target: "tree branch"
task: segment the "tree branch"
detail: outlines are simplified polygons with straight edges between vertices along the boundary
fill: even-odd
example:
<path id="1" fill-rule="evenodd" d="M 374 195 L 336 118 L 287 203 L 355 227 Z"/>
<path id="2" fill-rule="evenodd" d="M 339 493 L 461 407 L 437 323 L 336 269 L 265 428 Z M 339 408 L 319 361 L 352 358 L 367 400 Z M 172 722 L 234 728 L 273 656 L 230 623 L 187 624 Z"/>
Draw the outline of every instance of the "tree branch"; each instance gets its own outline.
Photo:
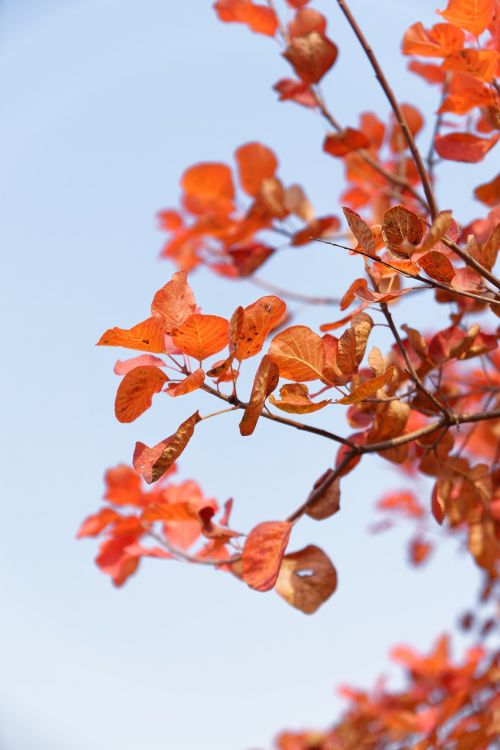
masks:
<path id="1" fill-rule="evenodd" d="M 373 51 L 346 3 L 345 0 L 336 0 L 339 6 L 361 45 L 390 104 L 399 125 L 403 133 L 419 174 L 424 191 L 429 211 L 433 220 L 437 214 L 437 208 L 429 178 L 422 159 L 411 132 L 393 92 L 383 72 Z"/>

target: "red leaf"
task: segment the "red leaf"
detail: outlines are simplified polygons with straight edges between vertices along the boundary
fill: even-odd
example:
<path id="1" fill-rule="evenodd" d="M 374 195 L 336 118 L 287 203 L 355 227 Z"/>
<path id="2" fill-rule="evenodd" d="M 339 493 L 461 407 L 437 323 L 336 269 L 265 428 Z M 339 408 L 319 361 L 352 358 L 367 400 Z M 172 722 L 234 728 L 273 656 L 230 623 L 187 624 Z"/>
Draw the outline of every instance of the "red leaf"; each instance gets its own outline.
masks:
<path id="1" fill-rule="evenodd" d="M 170 334 L 173 328 L 180 326 L 192 314 L 196 312 L 196 301 L 193 293 L 187 282 L 187 271 L 180 271 L 173 274 L 171 280 L 155 294 L 151 307 L 151 311 L 154 316 L 160 316 L 165 322 L 166 333 Z"/>
<path id="2" fill-rule="evenodd" d="M 255 32 L 270 36 L 274 36 L 278 25 L 276 15 L 272 9 L 266 6 L 253 3 L 248 0 L 219 0 L 214 4 L 214 8 L 220 20 L 226 22 L 238 22 L 247 25 L 249 29 Z"/>
<path id="3" fill-rule="evenodd" d="M 245 543 L 242 555 L 243 579 L 250 587 L 260 591 L 267 591 L 273 587 L 278 577 L 282 560 L 288 541 L 292 526 L 289 522 L 264 522 L 256 526 L 249 534 Z"/>
<path id="4" fill-rule="evenodd" d="M 133 459 L 134 468 L 140 473 L 148 484 L 155 482 L 167 472 L 184 450 L 193 434 L 195 426 L 200 420 L 199 412 L 195 412 L 192 416 L 182 423 L 175 433 L 151 448 L 140 442 L 136 443 Z"/>
<path id="5" fill-rule="evenodd" d="M 244 191 L 251 196 L 257 195 L 265 179 L 270 178 L 274 176 L 278 165 L 278 161 L 272 150 L 260 143 L 256 142 L 252 142 L 243 145 L 236 150 L 235 157 L 238 167 L 240 183 Z"/>
<path id="6" fill-rule="evenodd" d="M 352 151 L 369 148 L 370 142 L 364 133 L 358 130 L 347 127 L 339 133 L 332 133 L 327 135 L 323 142 L 323 151 L 335 157 L 341 157 Z"/>
<path id="7" fill-rule="evenodd" d="M 164 384 L 169 379 L 158 367 L 148 366 L 138 366 L 125 375 L 118 388 L 115 401 L 115 414 L 118 421 L 125 423 L 132 422 L 151 407 L 153 394 L 160 392 Z"/>
<path id="8" fill-rule="evenodd" d="M 309 34 L 292 39 L 288 47 L 283 54 L 283 55 L 290 63 L 299 77 L 307 84 L 318 83 L 328 70 L 332 67 L 336 60 L 338 52 L 336 45 L 325 36 L 317 32 L 311 32 Z"/>
<path id="9" fill-rule="evenodd" d="M 476 163 L 482 160 L 488 152 L 496 143 L 500 136 L 497 134 L 490 139 L 483 139 L 469 133 L 464 132 L 462 133 L 451 133 L 446 135 L 438 136 L 435 141 L 435 150 L 441 158 L 454 161 L 458 161 L 470 163 Z"/>

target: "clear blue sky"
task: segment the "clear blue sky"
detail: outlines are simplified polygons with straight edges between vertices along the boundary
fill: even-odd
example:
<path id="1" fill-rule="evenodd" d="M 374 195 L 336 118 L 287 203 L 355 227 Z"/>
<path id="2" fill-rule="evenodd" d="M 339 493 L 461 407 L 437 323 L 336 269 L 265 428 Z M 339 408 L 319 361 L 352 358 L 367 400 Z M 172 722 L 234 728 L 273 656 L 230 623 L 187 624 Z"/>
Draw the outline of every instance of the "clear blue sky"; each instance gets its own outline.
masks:
<path id="1" fill-rule="evenodd" d="M 248 140 L 264 140 L 278 153 L 285 182 L 300 180 L 320 212 L 338 211 L 337 197 L 342 185 L 340 167 L 319 149 L 325 126 L 312 114 L 290 104 L 278 104 L 270 85 L 289 71 L 271 43 L 239 26 L 219 24 L 206 0 L 4 0 L 0 4 L 2 198 L 1 207 L 4 364 L 1 369 L 2 475 L 0 666 L 0 750 L 247 750 L 266 747 L 281 727 L 327 725 L 340 707 L 333 688 L 342 682 L 369 685 L 382 670 L 395 675 L 385 658 L 392 643 L 405 641 L 425 649 L 473 597 L 478 575 L 451 543 L 424 572 L 407 569 L 402 532 L 374 538 L 365 533 L 372 503 L 389 487 L 406 485 L 388 465 L 373 460 L 343 483 L 343 512 L 327 523 L 304 522 L 294 535 L 294 547 L 313 541 L 324 546 L 339 568 L 340 586 L 335 598 L 310 619 L 286 606 L 277 596 L 255 594 L 228 575 L 167 562 L 146 561 L 139 575 L 118 592 L 94 566 L 95 544 L 74 541 L 80 520 L 99 506 L 104 468 L 129 459 L 136 438 L 151 444 L 168 434 L 198 404 L 198 396 L 163 401 L 131 426 L 117 424 L 113 416 L 115 351 L 94 348 L 101 331 L 112 325 L 128 326 L 144 318 L 153 292 L 165 283 L 174 269 L 156 259 L 163 239 L 155 228 L 155 211 L 177 203 L 179 173 L 196 160 L 229 159 L 234 148 Z M 210 496 L 236 498 L 235 526 L 244 529 L 265 518 L 278 518 L 292 510 L 333 458 L 331 445 L 262 423 L 252 438 L 240 440 L 233 415 L 208 421 L 181 461 L 181 476 L 196 478 Z M 400 97 L 433 108 L 436 92 L 406 73 L 398 52 L 402 31 L 418 18 L 434 24 L 436 0 L 351 0 Z M 329 13 L 331 34 L 341 48 L 339 64 L 324 90 L 341 121 L 353 124 L 360 108 L 386 112 L 384 102 L 333 1 L 317 3 Z M 268 265 L 261 275 L 292 288 L 334 295 L 344 289 L 354 261 L 320 248 L 298 250 Z M 201 270 L 191 282 L 205 311 L 226 315 L 260 295 L 249 283 L 228 284 Z M 475 212 L 461 167 L 448 165 L 440 186 L 446 186 L 446 206 L 459 205 L 465 221 Z M 422 328 L 434 321 L 421 304 L 398 308 L 399 322 L 417 320 Z M 333 312 L 298 309 L 296 320 L 315 324 L 330 319 Z"/>

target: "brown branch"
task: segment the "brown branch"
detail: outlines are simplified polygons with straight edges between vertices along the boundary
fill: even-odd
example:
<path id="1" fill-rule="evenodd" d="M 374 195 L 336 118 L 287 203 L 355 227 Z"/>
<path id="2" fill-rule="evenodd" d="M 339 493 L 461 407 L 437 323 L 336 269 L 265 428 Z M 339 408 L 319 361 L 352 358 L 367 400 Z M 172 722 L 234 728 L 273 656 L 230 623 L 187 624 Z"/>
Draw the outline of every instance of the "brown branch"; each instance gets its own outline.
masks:
<path id="1" fill-rule="evenodd" d="M 481 276 L 489 281 L 500 290 L 500 280 L 474 258 L 464 250 L 455 242 L 446 236 L 444 236 L 441 240 L 444 244 L 455 252 L 468 266 L 472 268 Z"/>
<path id="2" fill-rule="evenodd" d="M 285 289 L 272 283 L 266 281 L 254 275 L 247 278 L 249 282 L 261 288 L 295 301 L 301 302 L 312 305 L 339 305 L 339 298 L 327 297 L 313 296 L 300 293 Z"/>
<path id="3" fill-rule="evenodd" d="M 175 547 L 168 542 L 164 537 L 158 534 L 150 528 L 145 528 L 145 533 L 158 543 L 178 561 L 182 561 L 191 563 L 211 566 L 230 565 L 241 560 L 241 555 L 240 554 L 232 556 L 224 560 L 207 559 L 199 558 Z"/>
<path id="4" fill-rule="evenodd" d="M 435 280 L 426 278 L 418 274 L 413 275 L 389 263 L 358 248 L 353 248 L 329 241 L 316 238 L 315 241 L 341 248 L 360 255 L 367 258 L 401 274 L 407 278 L 419 281 L 430 287 L 441 289 L 449 293 L 467 297 L 490 304 L 500 304 L 500 300 L 494 298 L 490 298 L 470 292 L 464 290 L 460 291 Z"/>
<path id="5" fill-rule="evenodd" d="M 429 211 L 433 220 L 437 214 L 437 208 L 430 181 L 417 146 L 392 89 L 389 84 L 383 72 L 373 51 L 346 3 L 345 0 L 336 0 L 339 6 L 361 45 L 390 104 L 399 125 L 404 135 L 419 175 L 424 191 Z"/>
<path id="6" fill-rule="evenodd" d="M 264 418 L 299 430 L 308 432 L 342 444 L 352 448 L 354 444 L 349 440 L 326 430 L 309 425 L 276 415 L 271 413 L 263 413 L 260 415 Z M 244 410 L 249 405 L 246 403 L 234 396 L 228 396 L 213 388 L 207 384 L 202 384 L 201 389 L 210 394 L 232 405 L 238 409 Z"/>
<path id="7" fill-rule="evenodd" d="M 449 428 L 451 423 L 444 414 L 440 419 L 426 426 L 412 432 L 376 443 L 361 445 L 356 445 L 347 452 L 332 473 L 328 475 L 322 483 L 312 491 L 307 498 L 287 519 L 291 523 L 296 522 L 305 512 L 310 504 L 320 498 L 354 458 L 367 454 L 386 450 L 412 442 L 432 433 L 444 427 Z M 469 414 L 451 414 L 452 425 L 457 425 L 484 421 L 500 418 L 500 409 L 489 412 L 481 412 Z"/>
<path id="8" fill-rule="evenodd" d="M 390 183 L 407 191 L 426 209 L 428 208 L 426 201 L 411 184 L 407 179 L 391 172 L 387 170 L 365 149 L 359 149 L 355 151 L 376 171 L 390 182 Z M 324 100 L 321 96 L 318 91 L 311 87 L 315 99 L 320 112 L 324 118 L 336 131 L 341 133 L 344 129 L 342 127 L 329 110 Z"/>

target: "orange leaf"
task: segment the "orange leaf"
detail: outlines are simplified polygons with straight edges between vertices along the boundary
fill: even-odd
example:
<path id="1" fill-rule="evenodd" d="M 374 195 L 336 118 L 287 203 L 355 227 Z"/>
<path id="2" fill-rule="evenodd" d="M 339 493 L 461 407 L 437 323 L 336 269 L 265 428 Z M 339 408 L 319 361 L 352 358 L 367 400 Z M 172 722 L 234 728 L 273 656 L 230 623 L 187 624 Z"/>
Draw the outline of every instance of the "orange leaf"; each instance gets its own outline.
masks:
<path id="1" fill-rule="evenodd" d="M 118 388 L 115 401 L 115 414 L 118 421 L 125 423 L 132 422 L 151 407 L 153 394 L 160 392 L 164 384 L 169 378 L 156 366 L 139 366 L 127 373 L 123 378 Z"/>
<path id="2" fill-rule="evenodd" d="M 283 559 L 278 578 L 275 585 L 275 591 L 292 606 L 307 614 L 312 614 L 335 592 L 337 585 L 337 576 L 335 568 L 326 554 L 319 548 L 312 544 L 299 551 L 286 555 Z"/>
<path id="3" fill-rule="evenodd" d="M 172 337 L 174 344 L 184 353 L 200 361 L 222 350 L 228 344 L 228 320 L 217 316 L 198 314 L 193 314 L 179 327 L 173 330 Z"/>
<path id="4" fill-rule="evenodd" d="M 297 382 L 321 379 L 325 363 L 325 354 L 323 341 L 320 336 L 305 326 L 292 326 L 277 334 L 270 343 L 269 357 L 278 365 L 281 377 Z"/>
<path id="5" fill-rule="evenodd" d="M 267 398 L 277 386 L 279 381 L 279 371 L 277 365 L 272 362 L 266 354 L 260 363 L 255 376 L 249 401 L 246 407 L 239 426 L 241 436 L 248 436 L 252 434 L 255 428 Z"/>
<path id="6" fill-rule="evenodd" d="M 441 158 L 454 161 L 458 161 L 470 163 L 476 163 L 482 160 L 488 152 L 496 143 L 500 136 L 497 134 L 490 139 L 486 139 L 480 138 L 470 133 L 464 132 L 460 133 L 451 133 L 442 136 L 438 136 L 435 141 L 435 150 Z"/>
<path id="7" fill-rule="evenodd" d="M 422 565 L 427 560 L 433 549 L 431 544 L 416 536 L 410 543 L 409 552 L 410 560 L 415 566 Z"/>
<path id="8" fill-rule="evenodd" d="M 446 57 L 451 54 L 460 50 L 464 47 L 465 37 L 463 31 L 455 26 L 447 23 L 440 23 L 435 25 L 429 30 L 424 28 L 421 21 L 412 25 L 406 32 L 403 38 L 402 50 L 404 55 L 418 55 L 426 57 Z"/>
<path id="9" fill-rule="evenodd" d="M 192 314 L 196 312 L 196 301 L 193 293 L 187 282 L 187 271 L 180 271 L 173 274 L 172 279 L 156 293 L 153 299 L 151 309 L 153 316 L 160 316 L 165 322 L 165 330 L 169 335 L 172 329 L 181 325 Z"/>
<path id="10" fill-rule="evenodd" d="M 338 218 L 332 215 L 320 217 L 313 219 L 302 229 L 295 233 L 290 243 L 293 246 L 299 246 L 304 245 L 316 239 L 331 236 L 331 234 L 339 229 L 340 224 Z"/>
<path id="11" fill-rule="evenodd" d="M 448 21 L 456 26 L 469 31 L 476 36 L 480 35 L 490 24 L 493 18 L 495 7 L 495 0 L 449 0 L 447 8 L 443 11 L 436 11 Z"/>
<path id="12" fill-rule="evenodd" d="M 166 502 L 153 502 L 143 512 L 141 516 L 142 521 L 152 522 L 156 521 L 171 522 L 186 522 L 199 521 L 198 511 L 188 502 L 176 502 L 172 503 Z"/>
<path id="13" fill-rule="evenodd" d="M 311 413 L 320 410 L 332 402 L 329 400 L 324 400 L 320 402 L 314 402 L 310 399 L 307 386 L 301 383 L 284 384 L 280 389 L 280 400 L 276 399 L 272 394 L 269 402 L 284 412 L 295 414 L 300 414 Z"/>
<path id="14" fill-rule="evenodd" d="M 236 358 L 241 361 L 255 355 L 262 349 L 265 339 L 269 333 L 284 317 L 286 310 L 286 303 L 278 297 L 271 295 L 260 298 L 244 309 L 243 320 L 239 329 L 235 354 Z"/>
<path id="15" fill-rule="evenodd" d="M 150 484 L 156 481 L 167 472 L 184 450 L 193 434 L 195 426 L 200 420 L 199 412 L 196 412 L 181 424 L 175 433 L 151 448 L 141 442 L 136 443 L 133 459 L 133 465 L 136 471 L 141 474 L 147 483 Z"/>
<path id="16" fill-rule="evenodd" d="M 411 105 L 404 103 L 400 105 L 401 111 L 412 135 L 416 136 L 423 126 L 424 121 L 422 116 L 418 109 Z M 390 145 L 393 152 L 397 153 L 402 151 L 407 148 L 407 143 L 402 130 L 399 124 L 395 121 L 390 137 Z"/>
<path id="17" fill-rule="evenodd" d="M 118 346 L 143 351 L 158 353 L 163 353 L 165 350 L 165 325 L 162 319 L 155 317 L 151 317 L 129 329 L 122 329 L 117 327 L 107 330 L 101 337 L 97 344 L 99 346 Z"/>
<path id="18" fill-rule="evenodd" d="M 181 185 L 185 193 L 184 200 L 187 209 L 194 214 L 202 214 L 208 211 L 219 211 L 225 213 L 231 212 L 233 206 L 234 188 L 230 169 L 227 165 L 217 162 L 198 163 L 188 169 L 182 174 Z"/>
<path id="19" fill-rule="evenodd" d="M 331 133 L 326 136 L 323 142 L 323 151 L 335 157 L 341 157 L 352 151 L 369 148 L 370 142 L 366 135 L 362 132 L 352 128 L 348 127 L 338 133 Z"/>
<path id="20" fill-rule="evenodd" d="M 244 191 L 251 196 L 256 196 L 262 185 L 263 180 L 274 176 L 278 165 L 278 161 L 272 150 L 260 143 L 252 142 L 243 145 L 236 150 L 235 157 L 238 167 L 240 183 Z"/>
<path id="21" fill-rule="evenodd" d="M 88 517 L 83 521 L 76 535 L 77 539 L 88 537 L 94 537 L 101 533 L 102 531 L 121 517 L 117 512 L 110 508 L 102 508 L 99 512 Z"/>
<path id="22" fill-rule="evenodd" d="M 338 52 L 336 45 L 323 35 L 315 31 L 305 35 L 293 38 L 283 55 L 290 63 L 299 77 L 307 84 L 318 83 L 328 70 L 332 67 L 336 60 Z"/>
<path id="23" fill-rule="evenodd" d="M 105 478 L 106 491 L 104 497 L 105 500 L 116 505 L 129 505 L 141 506 L 144 501 L 144 496 L 142 490 L 141 478 L 130 466 L 121 464 L 106 471 Z"/>
<path id="24" fill-rule="evenodd" d="M 342 209 L 350 229 L 362 250 L 370 255 L 374 255 L 376 250 L 376 243 L 371 229 L 356 212 L 347 207 L 343 207 Z"/>
<path id="25" fill-rule="evenodd" d="M 167 393 L 174 397 L 187 394 L 200 388 L 204 381 L 205 375 L 203 369 L 199 368 L 188 375 L 185 379 L 178 383 L 169 383 Z"/>
<path id="26" fill-rule="evenodd" d="M 416 60 L 412 60 L 408 65 L 409 70 L 418 75 L 431 84 L 441 84 L 445 81 L 446 75 L 440 66 L 433 64 L 426 64 Z"/>
<path id="27" fill-rule="evenodd" d="M 267 591 L 273 587 L 278 577 L 282 560 L 288 541 L 292 526 L 289 522 L 272 521 L 258 524 L 248 535 L 242 552 L 243 579 L 250 587 L 260 591 Z"/>
<path id="28" fill-rule="evenodd" d="M 455 274 L 455 270 L 451 262 L 443 253 L 436 251 L 430 251 L 420 258 L 418 262 L 419 264 L 431 278 L 444 283 L 450 283 Z"/>
<path id="29" fill-rule="evenodd" d="M 255 32 L 270 36 L 274 36 L 278 25 L 276 15 L 272 9 L 263 5 L 256 4 L 247 0 L 218 0 L 213 6 L 220 20 L 226 22 L 238 22 L 247 25 L 249 29 Z"/>
<path id="30" fill-rule="evenodd" d="M 479 185 L 474 191 L 474 196 L 484 204 L 490 207 L 494 207 L 500 203 L 500 174 L 496 175 L 490 182 Z"/>
<path id="31" fill-rule="evenodd" d="M 452 222 L 452 218 L 451 211 L 442 211 L 437 215 L 428 231 L 428 232 L 423 241 L 422 245 L 418 248 L 419 252 L 424 253 L 433 248 L 443 237 L 448 231 Z"/>
<path id="32" fill-rule="evenodd" d="M 442 65 L 443 70 L 457 72 L 468 73 L 484 83 L 490 83 L 494 77 L 499 58 L 499 53 L 495 50 L 487 50 L 465 49 L 446 58 Z"/>
<path id="33" fill-rule="evenodd" d="M 279 101 L 286 101 L 290 100 L 307 107 L 317 107 L 317 102 L 314 93 L 309 85 L 303 81 L 298 81 L 291 79 L 280 79 L 273 87 L 275 91 L 279 94 Z"/>
<path id="34" fill-rule="evenodd" d="M 324 34 L 326 33 L 326 18 L 319 12 L 312 8 L 300 8 L 297 12 L 292 20 L 288 25 L 288 30 L 290 37 L 302 36 L 314 31 Z"/>
<path id="35" fill-rule="evenodd" d="M 383 374 L 367 380 L 357 387 L 347 396 L 337 401 L 336 403 L 343 404 L 356 404 L 372 395 L 390 381 L 392 377 L 395 368 L 392 364 Z"/>
<path id="36" fill-rule="evenodd" d="M 332 516 L 340 510 L 340 481 L 338 477 L 317 497 L 315 497 L 314 501 L 307 504 L 306 513 L 309 517 L 319 521 Z M 316 490 L 334 473 L 332 469 L 328 469 L 314 484 L 313 491 Z"/>
<path id="37" fill-rule="evenodd" d="M 125 375 L 133 369 L 139 366 L 154 366 L 165 367 L 165 362 L 160 358 L 149 354 L 145 354 L 125 360 L 117 360 L 113 369 L 113 372 L 118 375 Z"/>
<path id="38" fill-rule="evenodd" d="M 385 212 L 382 227 L 382 235 L 385 245 L 391 255 L 397 259 L 406 259 L 411 256 L 415 249 L 422 239 L 423 233 L 422 223 L 416 214 L 401 205 L 397 205 Z"/>

